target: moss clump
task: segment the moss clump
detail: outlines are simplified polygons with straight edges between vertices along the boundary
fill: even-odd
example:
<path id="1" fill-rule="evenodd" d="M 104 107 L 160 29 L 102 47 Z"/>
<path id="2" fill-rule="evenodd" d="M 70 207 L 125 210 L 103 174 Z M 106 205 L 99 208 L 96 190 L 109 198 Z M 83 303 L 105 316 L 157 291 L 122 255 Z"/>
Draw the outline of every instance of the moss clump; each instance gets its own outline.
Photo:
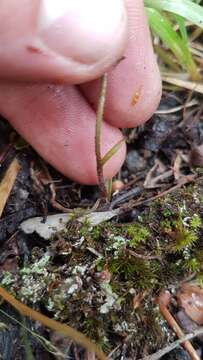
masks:
<path id="1" fill-rule="evenodd" d="M 174 252 L 178 252 L 185 251 L 191 249 L 198 240 L 201 227 L 202 227 L 202 221 L 199 215 L 195 213 L 191 215 L 190 213 L 190 209 L 187 208 L 186 203 L 182 203 L 184 204 L 175 208 L 175 212 L 173 213 L 167 208 L 166 212 L 164 208 L 163 215 L 164 219 L 160 221 L 160 226 L 163 232 L 167 235 L 168 239 L 168 251 Z"/>
<path id="2" fill-rule="evenodd" d="M 149 289 L 155 286 L 157 282 L 157 278 L 156 267 L 148 261 L 136 258 L 126 254 L 127 255 L 120 255 L 116 258 L 112 258 L 108 260 L 109 264 L 109 270 L 115 277 L 119 282 L 123 282 L 127 281 L 130 285 L 138 290 Z M 113 284 L 113 279 L 112 282 Z"/>
<path id="3" fill-rule="evenodd" d="M 183 266 L 186 270 L 187 272 L 192 273 L 198 272 L 201 268 L 201 264 L 198 259 L 194 257 L 189 257 L 191 258 L 187 259 L 186 260 L 183 264 Z"/>
<path id="4" fill-rule="evenodd" d="M 76 215 L 68 225 L 68 231 L 54 236 L 44 249 L 33 249 L 28 262 L 24 266 L 20 266 L 16 274 L 6 272 L 1 274 L 0 283 L 4 286 L 21 300 L 39 308 L 42 306 L 50 313 L 50 317 L 54 317 L 80 330 L 93 339 L 105 349 L 109 351 L 117 346 L 123 338 L 130 337 L 129 352 L 139 358 L 143 357 L 141 350 L 147 343 L 149 351 L 155 351 L 170 335 L 167 331 L 166 325 L 160 317 L 156 305 L 151 301 L 161 289 L 169 284 L 177 284 L 190 274 L 196 271 L 196 279 L 199 285 L 203 287 L 202 263 L 203 259 L 203 246 L 200 241 L 202 234 L 201 203 L 202 190 L 200 186 L 193 185 L 179 190 L 146 206 L 134 223 L 128 224 L 109 222 L 90 228 L 88 222 L 79 225 Z M 145 294 L 137 308 L 134 307 L 134 301 L 139 294 Z M 135 353 L 139 347 L 140 353 Z"/>
<path id="5" fill-rule="evenodd" d="M 127 229 L 127 234 L 130 239 L 129 243 L 128 243 L 130 247 L 134 248 L 135 246 L 136 248 L 139 243 L 145 243 L 150 235 L 150 232 L 147 227 L 142 225 L 143 224 L 131 224 L 133 225 L 129 225 Z"/>
<path id="6" fill-rule="evenodd" d="M 190 222 L 190 226 L 193 231 L 197 231 L 197 230 L 201 229 L 202 225 L 202 221 L 199 215 L 198 214 L 194 214 L 191 219 Z"/>

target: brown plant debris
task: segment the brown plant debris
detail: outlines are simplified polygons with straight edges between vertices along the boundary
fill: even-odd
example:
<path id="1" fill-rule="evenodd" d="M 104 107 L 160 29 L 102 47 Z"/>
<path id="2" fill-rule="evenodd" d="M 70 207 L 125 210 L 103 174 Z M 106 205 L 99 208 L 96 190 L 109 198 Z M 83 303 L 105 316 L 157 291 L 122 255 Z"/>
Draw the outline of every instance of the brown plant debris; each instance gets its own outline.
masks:
<path id="1" fill-rule="evenodd" d="M 20 166 L 17 159 L 15 158 L 11 163 L 6 172 L 0 184 L 0 217 L 1 217 L 6 204 L 9 196 L 11 192 L 18 174 L 19 170 L 20 170 Z"/>

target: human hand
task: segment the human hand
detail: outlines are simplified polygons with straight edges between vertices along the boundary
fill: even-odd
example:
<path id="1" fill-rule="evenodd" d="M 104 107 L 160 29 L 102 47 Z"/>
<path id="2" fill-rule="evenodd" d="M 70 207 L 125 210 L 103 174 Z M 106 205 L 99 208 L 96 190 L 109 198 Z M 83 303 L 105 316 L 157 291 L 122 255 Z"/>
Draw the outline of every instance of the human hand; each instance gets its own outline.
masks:
<path id="1" fill-rule="evenodd" d="M 136 126 L 150 118 L 159 103 L 161 92 L 161 83 L 158 68 L 154 57 L 142 0 L 20 0 L 0 0 L 0 112 L 27 141 L 34 147 L 39 154 L 61 172 L 80 183 L 93 184 L 97 182 L 96 163 L 94 145 L 95 121 L 95 111 L 97 104 L 99 83 L 96 79 L 112 66 L 108 76 L 108 89 L 102 133 L 102 151 L 103 155 L 123 137 L 118 128 Z M 125 158 L 125 145 L 104 165 L 104 176 L 109 179 L 118 171 Z M 123 60 L 119 62 L 123 55 Z"/>

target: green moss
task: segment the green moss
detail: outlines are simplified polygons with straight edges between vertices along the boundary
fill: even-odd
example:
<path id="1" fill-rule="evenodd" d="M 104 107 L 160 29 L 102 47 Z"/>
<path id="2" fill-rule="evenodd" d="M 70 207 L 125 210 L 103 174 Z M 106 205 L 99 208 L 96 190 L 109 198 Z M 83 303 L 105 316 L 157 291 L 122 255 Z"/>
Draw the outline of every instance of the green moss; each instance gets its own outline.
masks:
<path id="1" fill-rule="evenodd" d="M 167 218 L 173 215 L 172 210 L 169 208 L 167 207 L 163 209 L 162 215 Z"/>
<path id="2" fill-rule="evenodd" d="M 148 289 L 153 287 L 157 283 L 156 273 L 151 265 L 149 261 L 147 261 L 130 256 L 126 255 L 121 255 L 117 258 L 108 259 L 109 263 L 109 271 L 121 281 L 121 282 L 126 281 L 130 282 L 131 286 L 135 286 L 135 288 L 144 289 Z"/>
<path id="3" fill-rule="evenodd" d="M 94 227 L 93 228 L 91 232 L 91 236 L 94 241 L 96 241 L 100 240 L 100 239 L 102 235 L 102 226 L 100 225 L 98 225 Z"/>
<path id="4" fill-rule="evenodd" d="M 188 271 L 192 273 L 197 272 L 201 269 L 201 264 L 198 260 L 197 258 L 193 257 L 190 258 L 185 260 L 185 264 L 184 262 L 183 265 L 186 271 L 188 272 Z"/>
<path id="5" fill-rule="evenodd" d="M 203 289 L 203 274 L 202 273 L 198 273 L 200 274 L 197 274 L 196 278 L 196 282 L 199 287 Z"/>
<path id="6" fill-rule="evenodd" d="M 187 250 L 185 249 L 190 249 L 198 239 L 198 238 L 197 234 L 193 231 L 187 228 L 183 228 L 185 227 L 181 224 L 177 225 L 179 226 L 176 226 L 175 230 L 172 235 L 174 242 L 175 243 L 171 246 L 171 250 L 174 252 L 177 252 Z"/>
<path id="7" fill-rule="evenodd" d="M 199 236 L 198 232 L 202 225 L 202 222 L 200 216 L 196 214 L 190 215 L 185 203 L 183 203 L 183 207 L 179 206 L 174 214 L 168 213 L 164 213 L 164 219 L 160 221 L 160 226 L 163 232 L 166 233 L 169 240 L 168 250 L 174 252 L 178 252 L 187 250 L 192 248 L 198 240 Z"/>
<path id="8" fill-rule="evenodd" d="M 150 233 L 147 227 L 137 223 L 138 224 L 133 224 L 128 226 L 127 230 L 127 234 L 129 238 L 130 236 L 129 246 L 133 248 L 137 247 L 138 244 L 142 242 L 144 244 L 150 235 Z"/>
<path id="9" fill-rule="evenodd" d="M 91 226 L 88 220 L 89 219 L 85 219 L 81 224 L 79 230 L 79 234 L 82 238 L 82 236 L 85 237 L 88 235 L 89 235 L 90 231 L 90 228 Z"/>
<path id="10" fill-rule="evenodd" d="M 202 225 L 202 221 L 199 215 L 195 214 L 194 214 L 191 219 L 190 221 L 190 225 L 191 229 L 195 231 L 196 230 L 200 229 Z"/>

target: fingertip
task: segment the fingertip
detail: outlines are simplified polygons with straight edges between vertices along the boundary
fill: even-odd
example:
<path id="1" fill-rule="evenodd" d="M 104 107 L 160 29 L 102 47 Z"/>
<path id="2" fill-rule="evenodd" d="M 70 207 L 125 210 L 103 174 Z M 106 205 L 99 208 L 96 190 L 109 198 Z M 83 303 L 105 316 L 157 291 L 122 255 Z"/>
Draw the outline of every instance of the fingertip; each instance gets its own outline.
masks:
<path id="1" fill-rule="evenodd" d="M 80 183 L 90 185 L 98 183 L 96 166 L 95 143 L 95 119 L 96 115 L 79 92 L 74 86 L 34 85 L 33 86 L 14 84 L 5 84 L 0 86 L 0 112 L 42 157 L 62 173 L 68 177 Z M 102 126 L 101 147 L 102 157 L 115 145 L 123 138 L 122 134 L 119 129 L 113 127 L 104 121 Z M 125 145 L 123 144 L 116 154 L 108 161 L 104 167 L 104 175 L 106 179 L 113 177 L 119 170 L 125 158 Z"/>
<path id="2" fill-rule="evenodd" d="M 100 0 L 96 2 L 93 0 L 72 0 L 68 1 L 64 0 L 59 1 L 55 0 L 43 0 L 34 2 L 31 0 L 22 0 L 22 10 L 16 14 L 19 4 L 17 0 L 11 2 L 0 4 L 0 20 L 1 44 L 0 51 L 1 55 L 0 60 L 0 78 L 7 79 L 25 81 L 49 82 L 75 84 L 91 80 L 97 78 L 122 56 L 125 46 L 127 38 L 127 15 L 123 0 Z M 8 18 L 6 22 L 1 17 L 2 16 Z"/>
<path id="3" fill-rule="evenodd" d="M 160 73 L 153 50 L 147 21 L 144 10 L 143 1 L 139 0 L 127 0 L 126 2 L 128 13 L 129 23 L 129 37 L 127 47 L 123 58 L 113 70 L 109 72 L 108 81 L 108 89 L 105 110 L 105 118 L 111 125 L 119 127 L 133 127 L 145 122 L 149 119 L 156 109 L 160 101 L 162 89 Z M 83 93 L 94 108 L 96 108 L 98 99 L 99 87 L 98 80 L 93 82 L 81 85 L 80 87 Z"/>

